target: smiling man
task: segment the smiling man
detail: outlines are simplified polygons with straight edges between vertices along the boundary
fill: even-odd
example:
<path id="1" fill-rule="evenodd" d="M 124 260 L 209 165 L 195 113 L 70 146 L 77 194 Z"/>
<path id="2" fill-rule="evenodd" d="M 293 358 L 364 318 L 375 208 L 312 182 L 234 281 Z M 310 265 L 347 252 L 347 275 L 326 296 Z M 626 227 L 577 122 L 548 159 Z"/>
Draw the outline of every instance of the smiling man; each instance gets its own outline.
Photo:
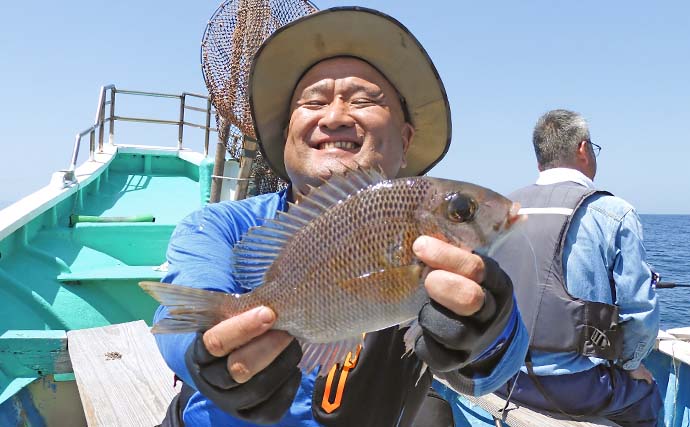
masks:
<path id="1" fill-rule="evenodd" d="M 293 186 L 306 193 L 306 184 L 317 186 L 333 173 L 343 173 L 346 165 L 350 167 L 371 167 L 380 166 L 388 176 L 396 176 L 399 169 L 405 166 L 405 155 L 414 135 L 414 128 L 406 119 L 397 92 L 381 73 L 364 61 L 351 57 L 337 57 L 322 61 L 310 69 L 295 88 L 291 105 L 292 109 L 285 146 L 284 158 L 287 172 Z M 396 140 L 400 143 L 390 144 L 390 140 Z"/>
<path id="2" fill-rule="evenodd" d="M 395 327 L 367 334 L 363 346 L 322 377 L 297 369 L 302 353 L 299 343 L 286 332 L 270 329 L 277 317 L 269 307 L 260 307 L 221 322 L 203 334 L 156 335 L 163 358 L 186 385 L 171 405 L 163 426 L 247 426 L 273 424 L 283 426 L 452 426 L 453 422 L 449 407 L 431 390 L 432 373 L 467 393 L 482 394 L 496 389 L 517 371 L 526 352 L 527 337 L 514 302 L 511 281 L 494 261 L 424 235 L 413 244 L 417 257 L 432 269 L 423 283 L 431 300 L 418 314 L 423 333 L 414 346 L 414 354 L 404 358 L 403 330 Z M 390 17 L 368 9 L 351 7 L 330 9 L 305 17 L 280 29 L 264 43 L 253 61 L 250 82 L 250 103 L 262 153 L 276 174 L 290 181 L 289 189 L 240 201 L 210 205 L 184 219 L 172 236 L 168 252 L 169 270 L 163 281 L 233 293 L 246 292 L 234 277 L 232 248 L 250 228 L 289 208 L 288 202 L 298 200 L 299 194 L 350 167 L 380 167 L 389 177 L 423 175 L 444 156 L 450 141 L 450 111 L 442 83 L 428 55 L 406 28 Z M 156 322 L 168 315 L 163 306 L 156 312 Z M 423 363 L 432 369 L 421 375 Z"/>

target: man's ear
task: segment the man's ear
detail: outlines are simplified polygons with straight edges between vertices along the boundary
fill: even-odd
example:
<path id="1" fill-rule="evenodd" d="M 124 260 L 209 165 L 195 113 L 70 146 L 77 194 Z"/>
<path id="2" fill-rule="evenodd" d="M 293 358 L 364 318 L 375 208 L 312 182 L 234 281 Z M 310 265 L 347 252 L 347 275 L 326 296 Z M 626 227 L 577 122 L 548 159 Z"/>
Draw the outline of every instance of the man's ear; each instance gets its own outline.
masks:
<path id="1" fill-rule="evenodd" d="M 577 157 L 581 157 L 586 154 L 586 143 L 582 143 L 585 141 L 580 141 L 577 146 L 576 151 L 576 155 Z"/>
<path id="2" fill-rule="evenodd" d="M 591 162 L 590 157 L 589 150 L 587 145 L 588 145 L 585 141 L 581 141 L 577 147 L 575 159 L 576 163 L 578 166 L 578 170 L 580 170 Z"/>
<path id="3" fill-rule="evenodd" d="M 414 137 L 415 130 L 411 123 L 405 122 L 401 130 L 401 134 L 403 145 L 403 155 L 402 159 L 401 168 L 403 168 L 407 166 L 406 159 L 406 155 Z"/>

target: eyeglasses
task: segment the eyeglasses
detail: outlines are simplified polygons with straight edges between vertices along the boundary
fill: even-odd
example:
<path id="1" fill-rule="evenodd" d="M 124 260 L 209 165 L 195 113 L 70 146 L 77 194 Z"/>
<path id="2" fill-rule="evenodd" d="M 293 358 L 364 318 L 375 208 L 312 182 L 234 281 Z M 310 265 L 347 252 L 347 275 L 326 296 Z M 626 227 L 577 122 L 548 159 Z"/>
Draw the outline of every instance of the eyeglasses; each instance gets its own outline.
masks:
<path id="1" fill-rule="evenodd" d="M 598 157 L 599 153 L 600 154 L 602 147 L 594 143 L 590 140 L 589 141 L 585 141 L 585 142 L 590 144 L 592 147 L 593 152 L 595 157 Z"/>

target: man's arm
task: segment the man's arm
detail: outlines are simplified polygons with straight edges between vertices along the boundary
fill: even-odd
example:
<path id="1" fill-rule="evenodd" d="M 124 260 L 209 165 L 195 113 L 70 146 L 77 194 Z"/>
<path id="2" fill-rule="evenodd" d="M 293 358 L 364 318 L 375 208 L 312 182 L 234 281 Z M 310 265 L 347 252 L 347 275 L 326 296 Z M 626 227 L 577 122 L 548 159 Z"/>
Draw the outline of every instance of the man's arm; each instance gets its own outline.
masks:
<path id="1" fill-rule="evenodd" d="M 171 237 L 167 252 L 168 271 L 161 281 L 193 287 L 230 292 L 231 275 L 230 268 L 231 245 L 228 241 L 228 232 L 217 228 L 219 212 L 206 208 L 189 215 L 180 222 Z M 185 364 L 184 355 L 196 336 L 193 332 L 184 334 L 156 334 L 155 337 L 160 351 L 170 368 L 186 383 L 194 387 L 194 383 Z M 154 323 L 167 316 L 168 312 L 166 307 L 160 305 L 154 316 Z"/>
<path id="2" fill-rule="evenodd" d="M 659 330 L 659 310 L 656 293 L 651 284 L 651 272 L 646 260 L 646 253 L 643 241 L 642 227 L 638 216 L 635 211 L 631 210 L 623 218 L 615 240 L 615 249 L 616 253 L 613 266 L 613 276 L 616 292 L 616 303 L 620 308 L 621 327 L 624 339 L 622 356 L 620 362 L 623 368 L 630 371 L 636 370 L 639 366 L 641 361 L 652 349 Z"/>
<path id="3" fill-rule="evenodd" d="M 433 270 L 425 278 L 425 286 L 432 301 L 421 310 L 419 321 L 424 333 L 415 346 L 416 355 L 428 364 L 437 376 L 446 380 L 459 391 L 476 395 L 488 393 L 498 388 L 518 371 L 524 360 L 528 344 L 527 334 L 518 312 L 510 279 L 492 259 L 480 256 L 430 237 L 422 237 L 415 242 L 414 251 Z"/>
<path id="4" fill-rule="evenodd" d="M 302 354 L 301 349 L 294 339 L 286 333 L 269 330 L 275 320 L 275 312 L 265 307 L 260 307 L 221 322 L 203 334 L 157 334 L 156 339 L 162 355 L 173 371 L 187 384 L 199 391 L 222 410 L 238 418 L 262 424 L 277 422 L 289 408 L 300 385 L 301 373 L 297 367 Z M 232 247 L 241 234 L 252 224 L 236 225 L 227 206 L 216 204 L 194 213 L 182 221 L 171 238 L 168 251 L 169 270 L 163 280 L 182 285 L 238 293 L 242 291 L 236 284 L 232 276 Z M 153 321 L 158 321 L 169 313 L 165 307 L 159 307 Z"/>

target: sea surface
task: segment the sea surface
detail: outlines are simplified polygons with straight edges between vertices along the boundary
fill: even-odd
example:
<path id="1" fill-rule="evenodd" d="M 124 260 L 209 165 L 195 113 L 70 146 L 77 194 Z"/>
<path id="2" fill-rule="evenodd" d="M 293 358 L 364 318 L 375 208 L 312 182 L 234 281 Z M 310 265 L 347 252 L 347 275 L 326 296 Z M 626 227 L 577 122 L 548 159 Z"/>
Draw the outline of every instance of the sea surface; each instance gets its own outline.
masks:
<path id="1" fill-rule="evenodd" d="M 647 260 L 662 277 L 661 281 L 690 285 L 690 215 L 640 215 L 644 231 L 644 240 L 647 253 Z M 661 310 L 661 329 L 667 329 L 685 326 L 690 326 L 690 288 L 672 288 L 670 289 L 658 289 L 657 293 Z"/>

